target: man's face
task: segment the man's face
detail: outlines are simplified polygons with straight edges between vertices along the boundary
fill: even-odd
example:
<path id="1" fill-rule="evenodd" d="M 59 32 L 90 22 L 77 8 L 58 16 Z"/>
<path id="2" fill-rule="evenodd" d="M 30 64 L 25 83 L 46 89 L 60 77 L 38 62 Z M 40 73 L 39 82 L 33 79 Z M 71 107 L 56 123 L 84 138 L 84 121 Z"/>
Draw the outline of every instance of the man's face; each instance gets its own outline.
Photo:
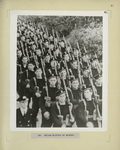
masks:
<path id="1" fill-rule="evenodd" d="M 49 63 L 50 61 L 50 56 L 46 56 L 45 58 L 45 62 Z"/>
<path id="2" fill-rule="evenodd" d="M 56 67 L 57 65 L 56 61 L 51 61 L 51 63 L 50 63 L 52 68 Z"/>
<path id="3" fill-rule="evenodd" d="M 66 49 L 67 53 L 70 53 L 70 47 L 67 47 Z"/>
<path id="4" fill-rule="evenodd" d="M 33 51 L 34 50 L 36 49 L 36 45 L 34 43 L 32 46 Z"/>
<path id="5" fill-rule="evenodd" d="M 77 57 L 79 52 L 78 51 L 77 49 L 74 49 L 74 52 L 73 52 L 76 57 Z"/>
<path id="6" fill-rule="evenodd" d="M 92 96 L 92 91 L 91 91 L 88 89 L 84 91 L 84 96 L 86 100 L 91 100 Z"/>
<path id="7" fill-rule="evenodd" d="M 45 33 L 43 36 L 46 40 L 47 36 Z"/>
<path id="8" fill-rule="evenodd" d="M 53 37 L 52 34 L 49 38 L 52 42 L 53 38 Z"/>
<path id="9" fill-rule="evenodd" d="M 24 43 L 25 39 L 25 36 L 22 36 L 21 38 L 21 42 L 22 40 Z"/>
<path id="10" fill-rule="evenodd" d="M 32 64 L 28 64 L 28 70 L 29 70 L 33 71 L 34 69 L 34 65 Z"/>
<path id="11" fill-rule="evenodd" d="M 62 42 L 64 41 L 60 42 L 60 46 L 64 48 L 65 46 L 64 42 Z"/>
<path id="12" fill-rule="evenodd" d="M 90 76 L 89 75 L 89 70 L 84 70 L 83 72 L 83 76 L 86 77 Z"/>
<path id="13" fill-rule="evenodd" d="M 49 44 L 47 40 L 45 43 L 45 47 L 48 48 L 49 46 Z"/>
<path id="14" fill-rule="evenodd" d="M 36 50 L 36 55 L 41 56 L 41 51 L 40 50 Z"/>
<path id="15" fill-rule="evenodd" d="M 62 94 L 59 96 L 58 97 L 59 102 L 61 103 L 65 103 L 66 99 L 66 96 L 64 92 L 63 94 Z"/>
<path id="16" fill-rule="evenodd" d="M 22 60 L 25 65 L 27 62 L 27 57 L 24 57 Z"/>
<path id="17" fill-rule="evenodd" d="M 22 52 L 20 51 L 18 51 L 17 54 L 19 58 L 22 56 Z"/>
<path id="18" fill-rule="evenodd" d="M 53 50 L 54 46 L 55 45 L 51 44 L 49 46 L 50 50 Z"/>
<path id="19" fill-rule="evenodd" d="M 24 26 L 21 26 L 21 31 L 25 30 L 24 29 Z"/>
<path id="20" fill-rule="evenodd" d="M 102 77 L 98 77 L 100 78 L 96 79 L 95 84 L 98 85 L 102 85 Z"/>
<path id="21" fill-rule="evenodd" d="M 72 88 L 77 89 L 78 89 L 79 85 L 79 84 L 78 80 L 74 80 L 76 81 L 73 81 L 71 85 L 72 85 Z"/>
<path id="22" fill-rule="evenodd" d="M 26 39 L 26 43 L 30 44 L 29 43 L 29 39 Z M 27 35 L 26 35 L 27 37 L 29 36 Z"/>
<path id="23" fill-rule="evenodd" d="M 60 49 L 56 49 L 54 53 L 57 55 L 58 55 L 60 51 L 58 50 Z"/>
<path id="24" fill-rule="evenodd" d="M 42 70 L 41 69 L 37 69 L 35 72 L 36 76 L 41 77 L 42 73 Z"/>
<path id="25" fill-rule="evenodd" d="M 77 69 L 78 65 L 77 66 L 77 61 L 76 61 L 72 63 L 73 69 Z"/>
<path id="26" fill-rule="evenodd" d="M 96 68 L 97 66 L 97 60 L 93 60 L 91 64 L 92 68 Z"/>
<path id="27" fill-rule="evenodd" d="M 60 72 L 60 76 L 63 78 L 66 77 L 67 73 L 66 70 L 64 70 Z"/>
<path id="28" fill-rule="evenodd" d="M 35 36 L 34 35 L 32 31 L 31 33 L 31 37 Z"/>
<path id="29" fill-rule="evenodd" d="M 56 77 L 53 77 L 49 79 L 50 86 L 55 86 L 57 82 L 57 81 Z"/>
<path id="30" fill-rule="evenodd" d="M 87 55 L 84 55 L 82 58 L 83 62 L 87 62 L 88 58 Z"/>
<path id="31" fill-rule="evenodd" d="M 65 61 L 69 62 L 69 55 L 65 55 L 64 58 Z"/>
<path id="32" fill-rule="evenodd" d="M 24 100 L 26 101 L 21 101 L 20 104 L 23 109 L 26 109 L 28 105 L 28 99 Z"/>
<path id="33" fill-rule="evenodd" d="M 17 36 L 18 38 L 20 34 L 17 32 Z"/>

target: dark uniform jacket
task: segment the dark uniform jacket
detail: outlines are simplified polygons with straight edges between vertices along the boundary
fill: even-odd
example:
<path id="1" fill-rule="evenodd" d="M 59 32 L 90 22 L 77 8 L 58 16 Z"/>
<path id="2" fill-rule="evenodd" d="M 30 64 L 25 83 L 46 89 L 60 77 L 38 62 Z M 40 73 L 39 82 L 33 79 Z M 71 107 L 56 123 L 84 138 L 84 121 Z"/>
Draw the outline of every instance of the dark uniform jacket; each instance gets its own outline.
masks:
<path id="1" fill-rule="evenodd" d="M 67 116 L 68 114 L 69 116 L 69 107 L 67 103 L 64 105 L 60 105 L 59 103 L 55 103 L 56 104 L 52 105 L 51 110 L 51 115 L 53 123 L 53 127 L 61 127 L 62 126 L 62 122 L 61 121 L 58 117 L 58 115 L 62 115 L 63 116 L 63 120 L 65 120 Z M 72 114 L 74 117 L 74 113 L 72 108 Z M 69 125 L 65 126 L 68 127 L 72 126 L 72 122 L 70 126 Z M 61 114 L 59 114 L 59 109 L 60 107 L 60 110 Z M 59 105 L 59 108 L 58 108 L 57 104 Z"/>
<path id="2" fill-rule="evenodd" d="M 35 77 L 31 79 L 30 84 L 30 91 L 32 94 L 33 104 L 32 108 L 36 111 L 36 115 L 37 115 L 39 107 L 39 105 L 40 97 L 36 97 L 35 93 L 38 92 L 39 92 L 41 94 L 43 88 L 45 84 L 45 83 L 44 79 L 38 79 Z M 40 88 L 38 90 L 40 91 L 37 91 L 37 88 L 36 87 Z"/>
<path id="3" fill-rule="evenodd" d="M 49 87 L 48 85 L 48 92 L 49 96 L 51 99 L 51 103 L 50 107 L 48 107 L 46 106 L 46 102 L 44 98 L 47 96 L 46 91 L 46 89 L 44 88 L 41 95 L 40 102 L 40 104 L 39 102 L 42 112 L 42 125 L 40 126 L 45 127 L 51 127 L 53 122 L 52 123 L 51 116 L 51 106 L 54 102 L 55 104 L 56 99 L 55 98 L 55 94 L 58 89 L 56 88 L 58 87 Z M 50 113 L 50 118 L 47 120 L 45 117 L 44 119 L 44 114 L 46 111 Z"/>
<path id="4" fill-rule="evenodd" d="M 21 127 L 24 128 L 22 127 L 28 128 L 37 126 L 36 125 L 36 119 L 35 121 L 36 118 L 34 116 L 34 111 L 31 109 L 29 107 L 25 115 L 23 117 L 20 109 L 19 107 L 16 111 L 16 125 L 17 127 Z"/>
<path id="5" fill-rule="evenodd" d="M 46 91 L 46 90 L 44 87 L 43 89 L 40 100 L 40 106 L 42 110 L 42 114 L 43 113 L 47 111 L 50 112 L 50 107 L 46 107 L 45 104 L 45 99 L 43 99 L 47 96 Z M 50 99 L 51 97 L 51 102 L 55 102 L 56 101 L 55 96 L 55 94 L 57 91 L 58 90 L 57 87 L 49 87 L 48 85 L 48 92 Z"/>
<path id="6" fill-rule="evenodd" d="M 34 76 L 35 78 L 35 73 L 33 71 L 27 70 L 24 72 L 23 72 L 21 80 L 22 88 L 21 86 L 22 89 L 20 90 L 23 90 L 23 94 L 29 97 L 31 97 L 32 96 L 29 88 L 26 88 L 26 85 L 29 84 L 30 86 L 30 81 Z"/>

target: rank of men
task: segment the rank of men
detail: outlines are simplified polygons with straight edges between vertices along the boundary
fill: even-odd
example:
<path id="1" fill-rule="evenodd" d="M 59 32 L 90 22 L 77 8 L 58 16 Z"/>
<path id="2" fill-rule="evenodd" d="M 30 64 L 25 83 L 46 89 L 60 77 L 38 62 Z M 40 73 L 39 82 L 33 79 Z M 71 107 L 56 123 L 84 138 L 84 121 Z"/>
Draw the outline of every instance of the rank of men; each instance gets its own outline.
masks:
<path id="1" fill-rule="evenodd" d="M 17 103 L 19 103 L 18 107 L 16 111 L 16 127 L 50 127 L 59 127 L 64 128 L 69 127 L 73 128 L 76 127 L 80 128 L 81 127 L 91 128 L 98 127 L 102 127 L 102 63 L 102 55 L 98 56 L 95 51 L 94 53 L 87 50 L 84 43 L 81 44 L 78 42 L 75 43 L 75 47 L 71 47 L 70 41 L 66 40 L 64 36 L 59 38 L 58 32 L 52 29 L 51 31 L 44 26 L 40 25 L 30 22 L 18 20 L 17 25 L 17 69 L 16 78 L 17 86 L 16 88 L 18 96 Z"/>

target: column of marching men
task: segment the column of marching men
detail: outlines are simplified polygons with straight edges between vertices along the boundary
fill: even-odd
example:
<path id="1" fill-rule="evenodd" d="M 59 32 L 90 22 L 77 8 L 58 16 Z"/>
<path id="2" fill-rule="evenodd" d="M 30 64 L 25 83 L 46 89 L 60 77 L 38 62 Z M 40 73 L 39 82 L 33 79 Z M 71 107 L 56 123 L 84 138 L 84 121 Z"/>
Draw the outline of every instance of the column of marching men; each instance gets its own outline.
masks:
<path id="1" fill-rule="evenodd" d="M 18 20 L 17 25 L 17 93 L 20 97 L 16 100 L 19 102 L 19 108 L 17 108 L 16 119 L 16 127 L 36 127 L 38 120 L 41 120 L 40 127 L 102 127 L 102 70 L 101 63 L 102 57 L 98 58 L 96 54 L 92 54 L 88 53 L 84 44 L 79 45 L 76 41 L 76 47 L 73 48 L 70 44 L 70 42 L 66 40 L 64 36 L 60 39 L 57 32 L 53 30 L 48 32 L 47 28 L 36 24 L 35 23 Z M 40 116 L 38 116 L 38 112 L 42 112 Z"/>

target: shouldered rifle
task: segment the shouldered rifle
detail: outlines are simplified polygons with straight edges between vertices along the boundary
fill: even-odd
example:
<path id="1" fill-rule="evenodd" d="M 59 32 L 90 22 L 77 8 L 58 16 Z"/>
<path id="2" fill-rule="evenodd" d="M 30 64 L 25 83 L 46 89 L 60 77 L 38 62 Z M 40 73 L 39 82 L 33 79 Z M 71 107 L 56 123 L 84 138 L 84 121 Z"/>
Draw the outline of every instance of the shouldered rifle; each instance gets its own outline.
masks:
<path id="1" fill-rule="evenodd" d="M 48 30 L 46 26 L 45 30 L 46 28 L 46 34 L 48 38 L 49 35 Z"/>
<path id="2" fill-rule="evenodd" d="M 80 60 L 81 58 L 81 53 L 80 48 L 78 42 L 77 43 L 77 48 L 79 52 Z"/>
<path id="3" fill-rule="evenodd" d="M 36 67 L 39 68 L 38 63 L 39 65 L 37 58 L 37 57 L 34 53 L 33 51 L 33 56 Z"/>
<path id="4" fill-rule="evenodd" d="M 44 62 L 42 58 L 40 58 L 41 62 L 41 64 L 43 72 L 45 82 L 45 86 L 46 92 L 47 97 L 49 97 L 48 89 L 47 80 L 46 74 L 45 71 L 45 65 L 43 64 Z"/>
<path id="5" fill-rule="evenodd" d="M 80 63 L 78 55 L 78 52 L 77 54 L 77 58 L 78 68 L 77 66 L 78 73 L 78 77 L 80 89 L 82 92 L 82 83 L 81 74 Z"/>
<path id="6" fill-rule="evenodd" d="M 56 64 L 54 64 L 55 68 L 55 73 L 57 77 L 58 87 L 59 90 L 61 87 L 61 85 L 60 78 L 59 78 L 57 69 Z"/>
<path id="7" fill-rule="evenodd" d="M 67 64 L 66 60 L 64 60 L 65 67 L 67 72 L 69 83 L 69 87 L 71 87 L 70 76 L 69 70 Z"/>
<path id="8" fill-rule="evenodd" d="M 23 73 L 22 68 L 20 64 L 17 64 L 17 67 L 18 65 L 20 69 L 19 74 L 19 84 L 21 81 L 22 75 Z"/>
<path id="9" fill-rule="evenodd" d="M 40 44 L 42 55 L 44 55 L 44 52 L 41 41 Z"/>
<path id="10" fill-rule="evenodd" d="M 33 80 L 34 79 L 35 88 L 34 86 L 35 93 L 39 93 L 40 95 L 39 86 L 37 84 L 36 78 L 34 76 Z"/>
<path id="11" fill-rule="evenodd" d="M 23 42 L 21 40 L 20 42 L 22 49 L 23 54 L 25 57 L 24 47 L 23 46 Z"/>
<path id="12" fill-rule="evenodd" d="M 42 31 L 45 32 L 43 25 L 41 25 Z"/>
<path id="13" fill-rule="evenodd" d="M 30 60 L 27 47 L 27 43 L 25 43 L 25 47 L 26 47 L 25 49 L 27 56 L 29 62 Z"/>
<path id="14" fill-rule="evenodd" d="M 85 53 L 87 53 L 87 51 L 85 45 L 83 45 Z"/>
<path id="15" fill-rule="evenodd" d="M 68 103 L 69 105 L 70 101 L 67 89 L 65 81 L 66 80 L 62 78 L 63 83 L 65 91 L 66 97 Z"/>
<path id="16" fill-rule="evenodd" d="M 55 36 L 54 29 L 52 29 L 52 34 L 54 38 Z"/>
<path id="17" fill-rule="evenodd" d="M 95 56 L 97 61 L 97 66 L 96 66 L 99 74 L 100 74 L 102 69 L 101 68 L 99 63 L 98 58 L 95 52 Z"/>
<path id="18" fill-rule="evenodd" d="M 93 83 L 93 81 L 91 77 L 90 76 L 89 74 L 90 85 L 91 84 L 93 92 L 94 100 L 94 101 L 96 105 L 95 104 L 96 110 L 95 108 L 94 113 L 95 115 L 96 113 L 96 117 L 94 118 L 94 120 L 98 119 L 96 118 L 97 117 L 100 118 L 102 118 L 100 114 L 98 103 L 99 94 L 98 96 L 97 91 Z"/>
<path id="19" fill-rule="evenodd" d="M 65 38 L 63 34 L 63 39 L 65 43 L 66 48 L 67 47 L 67 43 Z"/>
<path id="20" fill-rule="evenodd" d="M 68 124 L 70 122 L 74 122 L 74 117 L 72 113 L 73 104 L 71 103 L 69 97 L 68 92 L 64 78 L 63 80 L 62 78 L 63 82 L 63 83 L 65 91 L 67 101 L 69 109 L 69 116 L 66 116 L 66 123 Z"/>
<path id="21" fill-rule="evenodd" d="M 41 63 L 44 77 L 45 83 L 46 97 L 44 98 L 45 100 L 45 105 L 46 107 L 50 107 L 51 105 L 51 98 L 49 97 L 48 88 L 46 75 L 44 67 L 46 65 L 42 64 L 44 63 L 41 57 Z"/>
<path id="22" fill-rule="evenodd" d="M 29 73 L 28 75 L 28 70 L 26 70 L 26 75 L 27 79 L 26 77 L 25 82 L 26 86 L 29 86 L 30 84 L 30 80 L 28 79 Z"/>
<path id="23" fill-rule="evenodd" d="M 58 32 L 56 30 L 56 34 L 58 41 L 60 39 L 58 35 Z"/>
<path id="24" fill-rule="evenodd" d="M 38 49 L 38 44 L 36 35 L 35 34 L 34 39 L 35 43 Z"/>

